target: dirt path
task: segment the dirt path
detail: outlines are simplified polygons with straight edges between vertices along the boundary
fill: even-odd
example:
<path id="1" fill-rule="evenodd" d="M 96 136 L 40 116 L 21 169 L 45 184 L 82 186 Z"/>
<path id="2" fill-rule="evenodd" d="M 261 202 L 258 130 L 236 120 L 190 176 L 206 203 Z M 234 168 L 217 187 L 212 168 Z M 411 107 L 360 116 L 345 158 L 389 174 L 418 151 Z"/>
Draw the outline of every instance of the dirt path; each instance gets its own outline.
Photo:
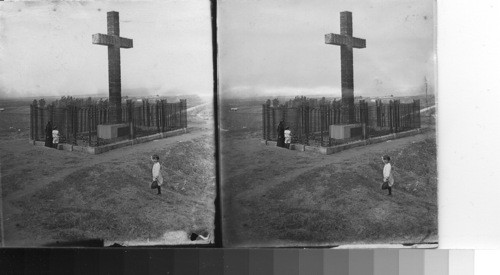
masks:
<path id="1" fill-rule="evenodd" d="M 432 134 L 424 133 L 417 135 L 368 146 L 358 147 L 327 156 L 310 152 L 302 152 L 292 151 L 272 146 L 265 146 L 256 138 L 246 141 L 247 146 L 241 146 L 238 138 L 231 137 L 223 139 L 222 144 L 223 159 L 221 164 L 227 168 L 223 172 L 224 204 L 223 208 L 224 228 L 224 238 L 225 244 L 230 243 L 256 245 L 261 244 L 266 245 L 277 240 L 276 236 L 267 239 L 261 235 L 262 231 L 255 229 L 263 226 L 254 221 L 251 215 L 255 216 L 255 208 L 248 202 L 259 200 L 259 198 L 265 199 L 271 189 L 288 182 L 292 182 L 302 175 L 319 168 L 334 167 L 340 171 L 362 171 L 366 166 L 366 155 L 374 153 L 381 156 L 390 150 L 401 150 L 409 144 L 425 140 Z M 379 184 L 376 180 L 374 184 Z"/>
<path id="2" fill-rule="evenodd" d="M 67 177 L 79 171 L 85 171 L 102 164 L 116 164 L 117 167 L 126 164 L 126 160 L 148 152 L 168 149 L 179 143 L 201 138 L 213 138 L 213 128 L 209 120 L 198 119 L 191 121 L 188 133 L 180 135 L 122 148 L 97 155 L 92 155 L 80 152 L 71 152 L 30 145 L 27 140 L 0 140 L 2 188 L 2 194 L 3 231 L 3 236 L 6 241 L 13 240 L 25 240 L 15 242 L 15 245 L 26 245 L 30 246 L 36 244 L 26 236 L 25 232 L 21 232 L 16 226 L 20 222 L 15 219 L 16 214 L 20 213 L 21 209 L 17 206 L 18 202 L 29 200 L 32 196 L 52 183 L 62 181 Z M 205 199 L 198 201 L 187 196 L 166 190 L 165 191 L 178 199 L 196 204 L 204 203 Z"/>

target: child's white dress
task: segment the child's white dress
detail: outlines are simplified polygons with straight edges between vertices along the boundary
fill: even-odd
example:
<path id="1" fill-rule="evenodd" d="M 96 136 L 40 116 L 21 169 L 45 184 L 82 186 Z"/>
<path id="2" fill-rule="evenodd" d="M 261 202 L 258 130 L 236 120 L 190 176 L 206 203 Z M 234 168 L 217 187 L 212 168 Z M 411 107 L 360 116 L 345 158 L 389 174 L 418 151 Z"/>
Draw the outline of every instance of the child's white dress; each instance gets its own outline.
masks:
<path id="1" fill-rule="evenodd" d="M 159 162 L 157 162 L 153 164 L 152 171 L 153 181 L 156 180 L 158 181 L 158 185 L 161 186 L 163 183 L 163 179 L 161 171 L 161 166 Z"/>
<path id="2" fill-rule="evenodd" d="M 59 142 L 59 131 L 56 129 L 55 128 L 52 132 L 53 142 L 54 144 L 58 144 Z"/>
<path id="3" fill-rule="evenodd" d="M 383 171 L 384 182 L 387 181 L 389 186 L 392 187 L 394 183 L 394 180 L 392 171 L 392 167 L 390 163 L 386 163 L 384 166 Z"/>
<path id="4" fill-rule="evenodd" d="M 291 143 L 291 131 L 289 130 L 285 130 L 284 133 L 285 140 L 285 144 L 287 144 Z"/>

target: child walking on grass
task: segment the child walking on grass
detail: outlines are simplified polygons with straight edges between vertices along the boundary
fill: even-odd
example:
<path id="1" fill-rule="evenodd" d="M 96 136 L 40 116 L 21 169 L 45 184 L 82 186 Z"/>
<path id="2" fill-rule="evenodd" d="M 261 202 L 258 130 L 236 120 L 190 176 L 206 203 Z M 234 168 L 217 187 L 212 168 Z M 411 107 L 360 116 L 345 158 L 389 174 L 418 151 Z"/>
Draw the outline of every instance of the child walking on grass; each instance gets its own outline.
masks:
<path id="1" fill-rule="evenodd" d="M 390 162 L 390 158 L 388 155 L 384 155 L 382 158 L 385 165 L 384 164 L 383 173 L 383 181 L 382 188 L 383 190 L 388 189 L 388 195 L 392 197 L 392 187 L 394 183 L 394 180 L 392 171 L 392 167 Z"/>
<path id="2" fill-rule="evenodd" d="M 163 183 L 163 179 L 161 171 L 161 166 L 159 162 L 159 156 L 155 154 L 155 155 L 152 156 L 151 159 L 153 162 L 152 173 L 153 181 L 157 181 L 158 187 L 157 186 L 158 193 L 156 194 L 161 195 L 161 186 Z"/>

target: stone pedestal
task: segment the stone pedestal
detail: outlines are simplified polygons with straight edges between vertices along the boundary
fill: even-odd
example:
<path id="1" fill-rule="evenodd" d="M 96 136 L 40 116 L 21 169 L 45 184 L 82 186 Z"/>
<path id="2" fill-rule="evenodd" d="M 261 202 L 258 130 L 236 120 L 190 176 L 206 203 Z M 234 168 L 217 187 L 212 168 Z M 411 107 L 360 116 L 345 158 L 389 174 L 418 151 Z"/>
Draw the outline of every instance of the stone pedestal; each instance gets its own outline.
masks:
<path id="1" fill-rule="evenodd" d="M 361 137 L 363 133 L 362 126 L 361 124 L 347 124 L 343 125 L 330 125 L 329 132 L 329 134 L 330 138 L 337 139 L 347 139 L 355 137 Z"/>
<path id="2" fill-rule="evenodd" d="M 119 137 L 126 136 L 129 134 L 129 125 L 127 124 L 112 124 L 108 125 L 98 125 L 97 130 L 97 134 L 98 138 L 106 139 L 110 139 Z"/>

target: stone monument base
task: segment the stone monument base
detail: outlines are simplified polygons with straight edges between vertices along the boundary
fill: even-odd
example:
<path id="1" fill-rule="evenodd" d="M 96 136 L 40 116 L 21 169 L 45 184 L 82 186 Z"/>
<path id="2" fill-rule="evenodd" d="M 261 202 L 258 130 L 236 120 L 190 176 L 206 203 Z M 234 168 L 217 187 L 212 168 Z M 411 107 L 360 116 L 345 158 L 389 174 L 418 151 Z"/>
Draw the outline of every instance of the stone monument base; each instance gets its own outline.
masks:
<path id="1" fill-rule="evenodd" d="M 347 139 L 355 137 L 362 136 L 363 134 L 363 129 L 361 124 L 347 124 L 343 125 L 330 125 L 329 132 L 329 134 L 330 138 L 337 139 Z"/>
<path id="2" fill-rule="evenodd" d="M 129 133 L 129 125 L 127 124 L 111 124 L 109 125 L 98 125 L 97 130 L 97 134 L 98 138 L 107 139 L 111 139 L 128 135 Z"/>

